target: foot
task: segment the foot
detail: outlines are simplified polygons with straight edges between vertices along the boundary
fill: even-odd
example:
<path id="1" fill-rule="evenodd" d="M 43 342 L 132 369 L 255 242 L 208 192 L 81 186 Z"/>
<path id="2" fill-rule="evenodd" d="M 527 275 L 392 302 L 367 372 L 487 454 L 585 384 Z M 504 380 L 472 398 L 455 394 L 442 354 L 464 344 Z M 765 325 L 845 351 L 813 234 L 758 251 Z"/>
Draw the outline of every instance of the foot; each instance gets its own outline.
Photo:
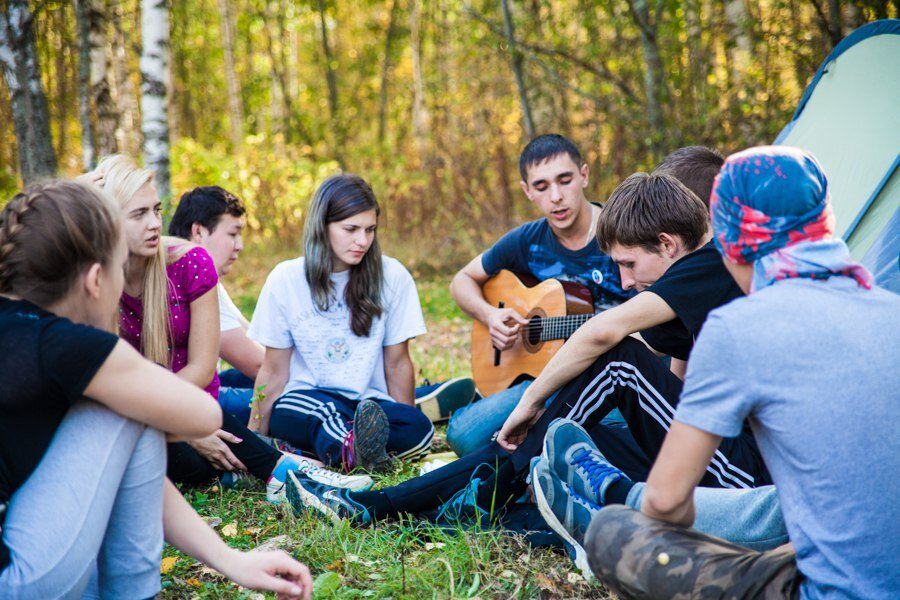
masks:
<path id="1" fill-rule="evenodd" d="M 295 469 L 301 472 L 314 481 L 337 488 L 347 489 L 351 491 L 366 491 L 372 487 L 373 483 L 372 478 L 366 475 L 347 475 L 335 472 L 315 465 L 308 461 L 303 460 L 297 462 Z M 279 504 L 284 500 L 286 483 L 273 474 L 267 482 L 267 500 L 274 504 Z"/>
<path id="2" fill-rule="evenodd" d="M 542 456 L 548 463 L 549 467 L 576 495 L 586 499 L 594 504 L 601 506 L 606 503 L 605 496 L 607 490 L 614 481 L 628 478 L 622 471 L 611 464 L 597 448 L 587 432 L 575 422 L 567 419 L 556 419 L 550 426 L 545 437 Z"/>
<path id="3" fill-rule="evenodd" d="M 344 448 L 342 452 L 342 461 L 347 470 L 358 467 L 375 472 L 383 472 L 389 470 L 391 465 L 391 459 L 387 453 L 386 447 L 389 435 L 389 422 L 384 411 L 376 401 L 366 399 L 361 401 L 357 407 L 354 415 L 353 428 L 344 441 Z"/>
<path id="4" fill-rule="evenodd" d="M 548 525 L 552 529 L 561 537 L 573 562 L 586 578 L 592 575 L 583 544 L 585 533 L 593 518 L 599 511 L 601 507 L 575 494 L 551 469 L 548 461 L 542 457 L 535 457 L 532 461 L 531 470 L 533 491 L 538 508 Z"/>
<path id="5" fill-rule="evenodd" d="M 455 378 L 442 383 L 434 390 L 426 395 L 416 399 L 414 404 L 434 423 L 449 419 L 452 413 L 458 409 L 471 403 L 475 394 L 475 384 L 471 378 Z"/>
<path id="6" fill-rule="evenodd" d="M 288 476 L 286 497 L 295 513 L 299 514 L 304 511 L 315 511 L 331 520 L 335 525 L 339 525 L 345 519 L 358 526 L 369 526 L 372 521 L 370 514 L 364 506 L 351 498 L 349 490 L 330 486 L 317 482 L 308 477 L 302 471 L 290 471 Z"/>

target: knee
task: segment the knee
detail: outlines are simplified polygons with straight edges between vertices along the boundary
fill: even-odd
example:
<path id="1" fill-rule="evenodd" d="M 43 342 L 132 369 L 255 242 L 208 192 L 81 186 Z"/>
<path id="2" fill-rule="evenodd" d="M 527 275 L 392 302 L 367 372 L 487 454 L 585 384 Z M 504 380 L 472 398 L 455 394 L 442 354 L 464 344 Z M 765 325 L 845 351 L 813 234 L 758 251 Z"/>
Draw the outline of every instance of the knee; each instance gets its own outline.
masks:
<path id="1" fill-rule="evenodd" d="M 621 505 L 612 505 L 603 508 L 593 519 L 585 534 L 585 547 L 592 572 L 599 578 L 608 583 L 610 578 L 616 573 L 618 567 L 623 561 L 631 558 L 627 551 L 628 543 L 638 529 L 637 519 L 641 516 L 639 512 Z"/>

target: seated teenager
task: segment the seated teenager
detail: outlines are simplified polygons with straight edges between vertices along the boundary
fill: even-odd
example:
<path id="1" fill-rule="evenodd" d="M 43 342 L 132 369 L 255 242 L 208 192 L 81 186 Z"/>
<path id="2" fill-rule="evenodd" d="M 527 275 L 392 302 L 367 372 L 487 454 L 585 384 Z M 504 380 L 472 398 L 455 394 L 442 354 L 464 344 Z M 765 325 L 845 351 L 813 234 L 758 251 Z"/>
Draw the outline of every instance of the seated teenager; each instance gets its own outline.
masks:
<path id="1" fill-rule="evenodd" d="M 212 259 L 219 278 L 229 273 L 243 248 L 242 233 L 245 223 L 244 219 L 245 209 L 240 199 L 218 186 L 197 187 L 182 195 L 169 225 L 169 234 L 192 242 L 205 249 Z M 263 346 L 247 337 L 248 322 L 237 308 L 220 281 L 217 286 L 220 332 L 219 356 L 237 369 L 238 375 L 244 375 L 243 385 L 232 386 L 223 384 L 219 390 L 219 401 L 223 408 L 244 424 L 249 421 L 250 406 L 253 395 L 253 382 L 256 378 L 265 354 Z"/>
<path id="2" fill-rule="evenodd" d="M 748 296 L 711 313 L 693 352 L 677 414 L 648 480 L 640 512 L 618 507 L 600 510 L 587 533 L 587 549 L 592 570 L 616 592 L 630 597 L 665 598 L 713 594 L 721 597 L 896 598 L 900 583 L 896 554 L 900 531 L 900 440 L 894 415 L 900 379 L 896 358 L 900 352 L 900 297 L 873 286 L 871 275 L 851 258 L 844 241 L 832 239 L 834 218 L 829 204 L 827 179 L 812 155 L 789 147 L 760 147 L 729 156 L 720 174 L 710 203 L 715 243 L 730 273 Z M 792 546 L 764 553 L 743 550 L 688 529 L 695 518 L 692 492 L 723 437 L 737 435 L 748 420 L 778 489 Z"/>
<path id="3" fill-rule="evenodd" d="M 561 135 L 552 134 L 537 136 L 524 147 L 519 159 L 520 184 L 525 195 L 541 212 L 542 218 L 522 225 L 507 233 L 491 247 L 473 259 L 454 276 L 450 292 L 462 310 L 488 328 L 493 346 L 502 351 L 512 347 L 526 322 L 515 310 L 491 305 L 485 300 L 483 287 L 493 275 L 504 269 L 540 281 L 555 279 L 582 284 L 590 290 L 596 312 L 618 305 L 632 295 L 622 289 L 617 266 L 600 248 L 595 238 L 595 226 L 603 206 L 588 201 L 584 193 L 589 181 L 589 169 L 575 143 Z M 447 433 L 447 442 L 460 457 L 485 447 L 503 424 L 531 382 L 527 380 L 460 409 L 452 416 Z"/>
<path id="4" fill-rule="evenodd" d="M 78 183 L 52 182 L 30 188 L 15 196 L 0 213 L 0 526 L 0 596 L 11 599 L 81 597 L 90 584 L 89 596 L 149 598 L 160 592 L 160 562 L 164 539 L 243 586 L 278 592 L 285 596 L 310 598 L 312 583 L 308 569 L 282 552 L 240 552 L 227 547 L 165 478 L 165 435 L 184 438 L 208 435 L 221 424 L 221 411 L 203 391 L 142 358 L 134 349 L 109 331 L 123 286 L 123 270 L 128 251 L 121 230 L 118 207 L 96 189 Z"/>
<path id="5" fill-rule="evenodd" d="M 645 290 L 623 304 L 595 316 L 570 339 L 556 357 L 564 353 L 570 344 L 586 344 L 576 338 L 592 323 L 600 325 L 592 331 L 600 336 L 598 342 L 611 345 L 592 368 L 597 370 L 587 382 L 577 377 L 564 386 L 543 417 L 530 427 L 523 442 L 514 447 L 509 436 L 501 438 L 506 448 L 494 443 L 434 471 L 388 488 L 360 493 L 329 489 L 299 474 L 289 474 L 288 497 L 295 509 L 314 509 L 334 519 L 347 518 L 358 524 L 408 513 L 421 514 L 444 505 L 448 508 L 461 503 L 495 514 L 524 493 L 529 460 L 543 450 L 547 428 L 559 413 L 590 429 L 613 404 L 618 405 L 636 436 L 644 442 L 648 455 L 655 456 L 669 423 L 657 409 L 665 402 L 676 402 L 681 383 L 642 343 L 627 337 L 630 332 L 684 318 L 695 331 L 708 311 L 741 294 L 716 256 L 709 257 L 707 210 L 701 201 L 671 176 L 637 174 L 619 185 L 604 209 L 597 228 L 617 245 L 610 249 L 614 257 L 636 252 L 640 265 L 623 264 L 623 281 L 628 288 L 634 286 L 637 272 L 639 290 L 654 283 L 663 283 L 657 288 L 672 304 L 653 293 L 647 315 L 641 317 L 641 305 L 651 292 Z M 712 487 L 751 488 L 769 480 L 750 436 L 743 434 L 722 447 L 722 460 L 706 477 Z M 602 490 L 607 502 L 625 502 L 635 485 L 622 476 Z M 656 233 L 646 242 L 654 251 L 638 247 L 641 237 L 622 238 L 625 223 L 644 223 Z M 599 471 L 590 460 L 577 463 L 578 475 L 594 482 Z M 668 284 L 685 283 L 698 295 L 689 302 L 679 297 Z M 526 391 L 525 400 L 533 389 L 541 389 L 543 379 L 557 357 Z M 714 532 L 729 535 L 736 530 L 718 520 Z M 766 506 L 772 507 L 775 497 L 770 486 L 766 491 Z M 734 496 L 718 494 L 711 501 L 725 504 Z M 752 536 L 738 532 L 740 543 L 753 543 Z M 575 356 L 565 359 L 575 361 L 583 348 L 576 348 Z M 644 414 L 644 403 L 657 417 Z M 777 536 L 755 542 L 771 544 Z M 773 528 L 760 526 L 761 536 Z M 777 509 L 771 516 L 777 527 Z M 590 401 L 578 404 L 578 398 L 586 398 Z M 640 392 L 642 404 L 633 397 Z M 697 287 L 696 281 L 704 282 L 706 287 Z M 610 332 L 609 324 L 619 324 Z M 618 345 L 611 341 L 618 335 Z"/>
<path id="6" fill-rule="evenodd" d="M 120 206 L 129 251 L 119 315 L 119 335 L 155 363 L 166 366 L 181 378 L 203 389 L 217 399 L 219 385 L 216 370 L 218 350 L 218 303 L 216 293 L 217 275 L 214 263 L 204 249 L 175 238 L 162 238 L 161 233 L 160 202 L 153 183 L 151 171 L 137 168 L 131 159 L 120 155 L 102 159 L 95 173 L 100 184 Z M 279 502 L 287 470 L 301 468 L 309 470 L 314 477 L 331 484 L 361 489 L 371 486 L 371 478 L 355 478 L 325 471 L 299 457 L 284 455 L 253 434 L 230 414 L 224 413 L 222 428 L 203 438 L 168 444 L 168 475 L 174 482 L 195 485 L 209 485 L 224 473 L 223 483 L 233 482 L 233 472 L 247 472 L 267 484 L 267 496 L 271 502 Z"/>
<path id="7" fill-rule="evenodd" d="M 331 177 L 321 184 L 312 199 L 304 227 L 304 256 L 279 264 L 269 275 L 260 295 L 247 335 L 267 348 L 255 387 L 264 386 L 265 399 L 254 403 L 249 427 L 285 441 L 323 461 L 327 465 L 382 470 L 388 468 L 392 456 L 412 460 L 427 454 L 434 433 L 430 420 L 414 406 L 414 370 L 408 347 L 409 340 L 426 332 L 415 284 L 410 274 L 397 260 L 381 255 L 376 233 L 379 207 L 370 186 L 358 176 L 345 174 Z"/>

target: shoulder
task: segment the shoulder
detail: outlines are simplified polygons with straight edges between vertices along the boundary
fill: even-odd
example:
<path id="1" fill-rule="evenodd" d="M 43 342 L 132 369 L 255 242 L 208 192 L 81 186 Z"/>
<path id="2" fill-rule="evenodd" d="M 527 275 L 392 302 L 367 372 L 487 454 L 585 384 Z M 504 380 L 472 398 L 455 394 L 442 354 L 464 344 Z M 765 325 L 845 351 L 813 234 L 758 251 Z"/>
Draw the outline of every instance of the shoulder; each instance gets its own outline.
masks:
<path id="1" fill-rule="evenodd" d="M 192 261 L 212 262 L 211 256 L 205 249 L 198 245 L 180 238 L 165 236 L 161 239 L 165 250 L 167 266 L 178 265 L 180 266 Z"/>
<path id="2" fill-rule="evenodd" d="M 305 280 L 305 259 L 301 257 L 284 261 L 278 264 L 273 268 L 268 277 L 268 281 L 285 281 L 298 277 Z"/>
<path id="3" fill-rule="evenodd" d="M 392 257 L 382 255 L 382 264 L 385 287 L 388 289 L 394 289 L 415 283 L 411 274 L 405 266 L 398 260 Z"/>

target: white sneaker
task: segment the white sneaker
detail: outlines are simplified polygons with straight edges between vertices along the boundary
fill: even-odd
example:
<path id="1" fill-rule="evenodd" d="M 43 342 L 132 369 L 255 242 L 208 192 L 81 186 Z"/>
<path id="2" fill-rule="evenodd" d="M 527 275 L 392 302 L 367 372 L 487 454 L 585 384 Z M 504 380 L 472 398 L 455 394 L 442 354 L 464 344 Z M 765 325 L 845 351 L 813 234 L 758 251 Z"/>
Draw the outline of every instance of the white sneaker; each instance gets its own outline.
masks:
<path id="1" fill-rule="evenodd" d="M 301 472 L 314 481 L 334 487 L 348 489 L 352 491 L 366 491 L 373 486 L 373 479 L 366 475 L 346 475 L 317 466 L 309 462 L 302 461 L 296 470 Z M 272 475 L 267 482 L 267 501 L 276 505 L 283 501 L 285 494 L 285 482 L 278 479 Z"/>

